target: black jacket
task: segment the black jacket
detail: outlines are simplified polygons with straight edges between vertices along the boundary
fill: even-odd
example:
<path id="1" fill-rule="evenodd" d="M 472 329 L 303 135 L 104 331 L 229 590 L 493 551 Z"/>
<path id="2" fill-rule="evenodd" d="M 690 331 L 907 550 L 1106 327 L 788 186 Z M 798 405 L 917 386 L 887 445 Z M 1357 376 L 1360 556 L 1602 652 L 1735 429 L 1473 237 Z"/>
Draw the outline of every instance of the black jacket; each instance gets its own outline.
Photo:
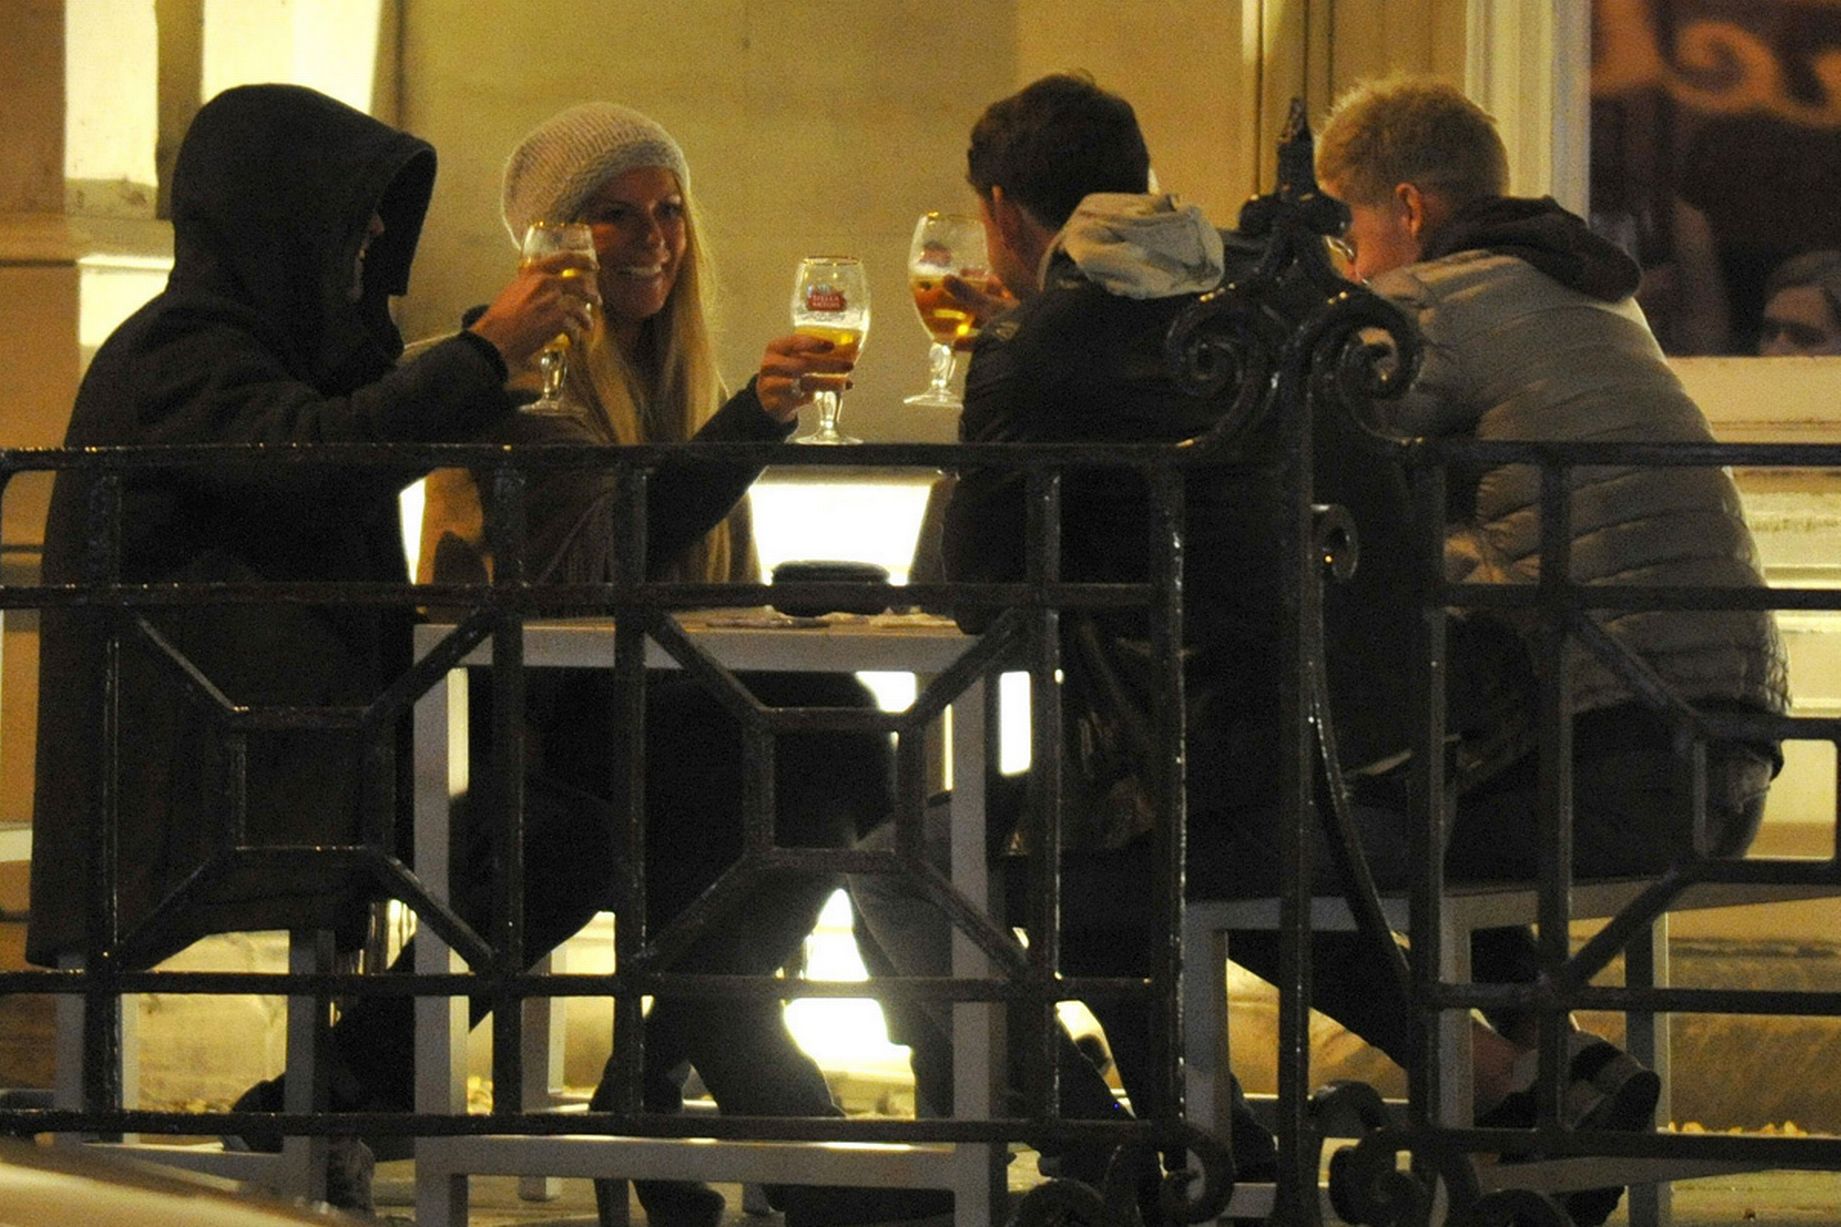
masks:
<path id="1" fill-rule="evenodd" d="M 964 442 L 1180 442 L 1206 432 L 1223 408 L 1221 402 L 1183 394 L 1166 374 L 1162 347 L 1169 325 L 1194 295 L 1137 300 L 1107 293 L 1061 255 L 1050 267 L 1043 291 L 988 327 L 974 346 L 960 434 Z M 1186 488 L 1185 609 L 1189 685 L 1188 792 L 1191 811 L 1258 803 L 1276 783 L 1276 680 L 1271 660 L 1278 613 L 1273 525 L 1278 505 L 1268 475 L 1252 468 L 1192 468 Z M 1148 489 L 1137 473 L 1114 467 L 1069 472 L 1063 483 L 1062 577 L 1070 580 L 1132 582 L 1147 578 L 1151 544 Z M 994 582 L 1022 578 L 1027 504 L 1020 470 L 964 471 L 946 511 L 943 546 L 945 573 L 952 580 Z M 1107 774 L 1109 751 L 1094 755 L 1092 743 L 1103 717 L 1086 645 L 1076 641 L 1083 618 L 1068 616 L 1063 646 L 1070 777 L 1084 829 L 1066 832 L 1071 846 L 1085 840 L 1111 846 L 1135 833 Z M 1141 653 L 1144 623 L 1136 614 L 1110 614 L 1091 623 L 1107 664 L 1140 705 L 1156 701 Z M 990 611 L 964 610 L 959 619 L 972 630 L 989 623 Z"/>
<path id="2" fill-rule="evenodd" d="M 201 109 L 188 132 L 173 174 L 175 261 L 166 289 L 121 326 L 97 352 L 74 407 L 66 445 L 438 441 L 464 438 L 506 411 L 503 362 L 486 342 L 465 334 L 394 370 L 402 342 L 387 313 L 389 295 L 403 293 L 435 174 L 435 152 L 425 143 L 303 87 L 262 85 L 228 90 Z M 408 660 L 411 610 L 274 604 L 151 613 L 147 620 L 210 685 L 188 687 L 145 635 L 126 635 L 122 664 L 120 800 L 121 925 L 129 928 L 196 869 L 226 814 L 221 701 L 241 705 L 366 706 Z M 137 473 L 122 484 L 121 575 L 126 580 L 405 580 L 396 493 L 416 473 L 274 461 Z M 48 614 L 44 623 L 29 957 L 44 962 L 83 946 L 89 819 L 101 799 L 102 657 L 106 620 L 87 613 Z M 356 834 L 363 754 L 353 733 L 294 732 L 251 735 L 246 779 L 251 842 L 351 842 Z M 336 880 L 244 874 L 202 882 L 163 940 L 137 948 L 144 959 L 163 957 L 204 933 L 251 927 L 325 926 L 353 918 L 354 885 Z M 68 473 L 55 482 L 46 541 L 46 582 L 69 583 L 84 573 L 89 479 Z M 365 261 L 361 295 L 352 301 L 354 263 L 373 212 L 385 222 Z"/>

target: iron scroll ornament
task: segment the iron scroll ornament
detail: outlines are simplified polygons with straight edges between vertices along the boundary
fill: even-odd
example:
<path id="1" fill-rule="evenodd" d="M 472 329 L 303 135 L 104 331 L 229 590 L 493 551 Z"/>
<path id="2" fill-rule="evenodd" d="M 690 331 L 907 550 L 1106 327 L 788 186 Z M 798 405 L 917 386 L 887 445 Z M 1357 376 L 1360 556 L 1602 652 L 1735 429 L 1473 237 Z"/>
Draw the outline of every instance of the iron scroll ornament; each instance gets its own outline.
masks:
<path id="1" fill-rule="evenodd" d="M 1574 1227 L 1572 1218 L 1550 1194 L 1527 1188 L 1503 1188 L 1482 1195 L 1469 1151 L 1443 1140 L 1436 1129 L 1391 1124 L 1388 1107 L 1370 1086 L 1356 1082 L 1338 1082 L 1318 1092 L 1310 1102 L 1315 1142 L 1320 1146 L 1336 1117 L 1347 1117 L 1356 1125 L 1357 1143 L 1330 1155 L 1329 1195 L 1332 1209 L 1341 1220 L 1366 1227 L 1425 1227 L 1433 1221 L 1434 1193 L 1418 1169 L 1424 1169 L 1443 1184 L 1450 1211 L 1444 1221 L 1454 1227 Z M 1401 1170 L 1396 1157 L 1403 1151 L 1414 1155 L 1416 1171 Z M 1336 1128 L 1339 1137 L 1350 1131 Z"/>
<path id="2" fill-rule="evenodd" d="M 1294 99 L 1278 153 L 1278 182 L 1274 192 L 1251 199 L 1241 209 L 1237 240 L 1259 245 L 1251 266 L 1230 267 L 1220 284 L 1178 315 L 1165 336 L 1165 366 L 1181 389 L 1199 398 L 1233 397 L 1210 431 L 1190 442 L 1199 448 L 1242 442 L 1256 434 L 1290 396 L 1293 379 L 1305 380 L 1309 399 L 1341 411 L 1378 449 L 1394 453 L 1409 440 L 1387 427 L 1374 412 L 1375 402 L 1399 396 L 1418 373 L 1422 348 L 1416 327 L 1400 309 L 1361 285 L 1347 280 L 1331 265 L 1326 240 L 1343 234 L 1349 219 L 1347 206 L 1322 192 L 1314 176 L 1314 143 L 1301 100 Z"/>
<path id="3" fill-rule="evenodd" d="M 1100 1190 L 1073 1179 L 1054 1179 L 1035 1186 L 1019 1199 L 1007 1227 L 1143 1227 L 1145 1205 L 1140 1202 L 1141 1183 L 1146 1174 L 1157 1173 L 1155 1209 L 1161 1223 L 1190 1224 L 1214 1222 L 1226 1212 L 1234 1190 L 1235 1167 L 1231 1153 L 1220 1139 L 1184 1121 L 1158 1123 L 1154 1134 L 1134 1136 L 1114 1151 Z M 1200 1168 L 1200 1186 L 1195 1188 L 1196 1172 L 1186 1169 L 1163 1171 L 1162 1157 L 1187 1152 Z"/>
<path id="4" fill-rule="evenodd" d="M 1345 279 L 1331 263 L 1327 239 L 1343 234 L 1350 218 L 1346 205 L 1321 191 L 1314 177 L 1314 144 L 1300 101 L 1294 100 L 1279 151 L 1277 189 L 1244 205 L 1237 234 L 1227 239 L 1241 262 L 1178 317 L 1165 337 L 1166 370 L 1187 394 L 1226 404 L 1210 430 L 1188 442 L 1196 451 L 1292 450 L 1291 462 L 1303 464 L 1303 494 L 1309 494 L 1313 433 L 1332 430 L 1360 450 L 1397 458 L 1412 441 L 1388 426 L 1377 405 L 1403 394 L 1418 373 L 1422 349 L 1417 327 L 1405 313 L 1367 288 Z M 1344 1218 L 1381 1227 L 1422 1227 L 1431 1216 L 1435 1193 L 1421 1170 L 1394 1171 L 1399 1150 L 1424 1154 L 1460 1214 L 1481 1208 L 1467 1156 L 1425 1147 L 1426 1139 L 1387 1127 L 1379 1096 L 1367 1086 L 1345 1085 L 1324 1093 L 1312 1105 L 1312 1116 L 1354 1110 L 1366 1136 L 1362 1145 L 1334 1156 L 1330 1192 Z M 1302 676 L 1331 804 L 1324 816 L 1330 849 L 1359 927 L 1386 956 L 1393 974 L 1410 994 L 1410 972 L 1389 932 L 1347 808 L 1328 700 L 1326 650 L 1320 604 L 1304 634 Z M 1354 517 L 1346 507 L 1312 504 L 1310 550 L 1321 565 L 1320 579 L 1352 581 L 1361 549 Z M 1321 1146 L 1323 1131 L 1306 1126 L 1304 1144 Z"/>

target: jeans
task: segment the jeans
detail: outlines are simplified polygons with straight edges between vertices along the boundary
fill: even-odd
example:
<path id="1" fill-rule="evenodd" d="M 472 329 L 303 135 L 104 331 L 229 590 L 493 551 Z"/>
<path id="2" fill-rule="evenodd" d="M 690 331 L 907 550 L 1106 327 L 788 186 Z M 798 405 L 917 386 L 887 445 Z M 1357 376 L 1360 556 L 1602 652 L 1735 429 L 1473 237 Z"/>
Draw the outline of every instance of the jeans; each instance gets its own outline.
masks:
<path id="1" fill-rule="evenodd" d="M 1582 878 L 1656 873 L 1692 854 L 1686 775 L 1665 742 L 1582 756 L 1574 764 L 1574 872 Z M 1142 843 L 1095 856 L 1069 855 L 1063 866 L 1063 970 L 1071 974 L 1146 975 L 1161 936 L 1151 914 L 1153 882 L 1150 849 Z M 1320 931 L 1312 934 L 1313 1005 L 1404 1066 L 1417 1058 L 1416 1019 L 1409 999 L 1363 933 Z M 1265 897 L 1279 892 L 1279 812 L 1267 807 L 1209 811 L 1192 803 L 1188 834 L 1188 893 L 1191 898 Z M 1530 880 L 1538 873 L 1536 791 L 1509 773 L 1504 786 L 1462 799 L 1457 808 L 1448 842 L 1447 875 L 1454 880 Z M 897 875 L 852 875 L 849 885 L 862 929 L 888 967 L 907 975 L 948 975 L 951 931 L 945 919 Z M 1710 847 L 1715 856 L 1740 856 L 1755 834 L 1774 765 L 1760 750 L 1732 743 L 1709 748 L 1707 772 Z M 1354 822 L 1378 887 L 1405 889 L 1417 876 L 1408 856 L 1410 816 L 1401 808 L 1358 803 Z M 1530 983 L 1539 973 L 1532 934 L 1522 928 L 1481 931 L 1472 948 L 1473 975 L 1482 983 Z M 1159 1085 L 1146 1060 L 1149 1021 L 1139 1004 L 1121 1000 L 1095 1010 L 1107 1032 L 1128 1090 Z M 1280 935 L 1267 929 L 1231 932 L 1228 945 L 1234 961 L 1268 981 L 1278 979 Z M 1020 811 L 1022 784 L 1013 780 L 989 798 L 990 821 L 999 826 Z M 1342 890 L 1322 835 L 1315 836 L 1316 894 Z M 948 843 L 943 807 L 927 811 L 927 852 L 942 867 Z M 941 1027 L 943 1003 L 920 1003 L 914 1029 Z M 916 1076 L 941 1059 L 916 1048 Z M 886 847 L 892 836 L 885 827 L 871 841 Z M 1510 1027 L 1516 1017 L 1506 1013 L 1491 1022 Z M 1141 1112 L 1156 1108 L 1133 1097 Z"/>
<path id="2" fill-rule="evenodd" d="M 598 911 L 611 906 L 617 846 L 615 815 L 608 804 L 613 730 L 600 718 L 612 708 L 593 690 L 607 675 L 584 671 L 560 682 L 575 687 L 538 732 L 532 755 L 543 765 L 525 778 L 525 955 L 533 960 L 573 935 Z M 746 764 L 740 734 L 713 698 L 681 674 L 666 673 L 647 680 L 646 764 L 647 927 L 656 931 L 694 901 L 742 852 L 740 800 Z M 725 1112 L 752 1115 L 832 1115 L 837 1112 L 821 1072 L 787 1031 L 780 1002 L 766 997 L 707 1002 L 664 992 L 657 993 L 647 1021 L 646 1109 L 669 1112 L 677 1095 L 668 1072 L 688 1059 Z M 776 760 L 776 841 L 788 846 L 846 846 L 861 823 L 889 808 L 890 766 L 885 738 L 804 733 L 780 738 Z M 783 871 L 759 879 L 744 906 L 720 919 L 673 965 L 676 970 L 767 976 L 791 960 L 838 883 L 832 876 Z M 336 1053 L 373 1103 L 407 1110 L 412 1097 L 413 1003 L 407 996 L 366 996 L 345 1012 L 331 1032 Z M 453 907 L 476 930 L 486 925 L 499 866 L 471 795 L 456 801 Z M 852 677 L 818 674 L 755 674 L 743 678 L 764 703 L 845 706 L 873 701 Z M 474 1023 L 485 1017 L 490 1003 L 477 997 L 470 1005 Z M 407 948 L 393 966 L 414 966 Z M 476 710 L 475 729 L 490 722 Z"/>

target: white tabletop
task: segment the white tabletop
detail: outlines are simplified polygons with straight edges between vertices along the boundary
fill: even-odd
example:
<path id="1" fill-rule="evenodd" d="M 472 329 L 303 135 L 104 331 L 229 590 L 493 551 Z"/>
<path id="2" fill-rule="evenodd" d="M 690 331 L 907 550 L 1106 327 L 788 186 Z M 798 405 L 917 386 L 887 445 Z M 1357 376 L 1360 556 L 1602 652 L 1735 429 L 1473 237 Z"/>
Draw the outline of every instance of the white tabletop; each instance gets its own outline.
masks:
<path id="1" fill-rule="evenodd" d="M 875 671 L 938 673 L 953 664 L 976 639 L 958 630 L 951 620 L 927 614 L 827 615 L 822 618 L 789 618 L 767 609 L 685 610 L 674 617 L 699 646 L 729 667 L 752 669 Z M 526 667 L 607 667 L 611 657 L 615 623 L 609 618 L 532 620 L 524 625 L 524 652 Z M 416 652 L 419 657 L 454 628 L 450 625 L 428 624 L 417 628 Z M 667 668 L 674 662 L 655 642 L 647 641 L 647 664 Z M 471 651 L 462 663 L 483 665 L 491 660 L 489 640 Z"/>

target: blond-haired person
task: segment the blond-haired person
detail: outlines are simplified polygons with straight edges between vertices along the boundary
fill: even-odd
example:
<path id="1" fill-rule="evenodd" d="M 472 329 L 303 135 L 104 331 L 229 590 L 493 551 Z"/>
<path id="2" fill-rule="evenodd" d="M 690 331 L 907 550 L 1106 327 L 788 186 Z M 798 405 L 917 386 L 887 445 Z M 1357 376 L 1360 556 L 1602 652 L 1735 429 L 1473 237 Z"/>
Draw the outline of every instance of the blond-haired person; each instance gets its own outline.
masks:
<path id="1" fill-rule="evenodd" d="M 1414 318 L 1425 341 L 1424 368 L 1405 395 L 1387 406 L 1393 427 L 1408 435 L 1530 441 L 1710 441 L 1707 421 L 1672 373 L 1632 296 L 1641 274 L 1633 261 L 1552 200 L 1507 196 L 1508 162 L 1493 119 L 1452 86 L 1426 78 L 1396 78 L 1360 85 L 1336 103 L 1317 148 L 1318 179 L 1349 206 L 1353 272 Z M 1574 871 L 1582 877 L 1656 873 L 1695 854 L 1688 765 L 1675 743 L 1673 724 L 1581 645 L 1569 663 L 1573 721 Z M 1719 467 L 1602 468 L 1572 471 L 1570 579 L 1580 583 L 1762 587 L 1757 555 L 1731 478 Z M 1493 644 L 1488 667 L 1453 661 L 1453 693 L 1495 696 L 1456 725 L 1459 795 L 1446 868 L 1455 878 L 1532 878 L 1540 862 L 1534 688 L 1546 661 L 1532 624 L 1509 612 L 1474 610 L 1457 617 L 1453 635 Z M 1713 712 L 1781 714 L 1787 706 L 1784 655 L 1769 612 L 1733 611 L 1605 611 L 1593 615 L 1600 629 L 1687 704 Z M 1452 581 L 1532 585 L 1539 574 L 1539 473 L 1529 465 L 1452 472 L 1445 533 L 1446 573 Z M 1782 760 L 1777 745 L 1763 737 L 1707 745 L 1707 812 L 1712 856 L 1740 856 L 1756 832 L 1769 782 Z M 1608 1045 L 1578 1033 L 1569 1101 L 1590 1126 L 1648 1128 L 1657 1085 L 1654 1077 Z M 1493 931 L 1474 953 L 1477 979 L 1514 983 L 1539 974 L 1531 935 L 1518 929 Z M 1567 1198 L 1574 1222 L 1598 1224 L 1616 1204 L 1618 1190 L 1596 1190 Z M 1516 1049 L 1532 1046 L 1528 1017 L 1499 1012 L 1491 1018 Z M 1512 1092 L 1497 1105 L 1494 1123 L 1517 1124 L 1530 1101 Z M 1497 1092 L 1510 1092 L 1532 1074 L 1524 1059 Z"/>
<path id="2" fill-rule="evenodd" d="M 738 392 L 727 396 L 716 362 L 709 314 L 714 279 L 682 149 L 664 128 L 638 112 L 614 103 L 588 102 L 561 111 L 530 131 L 506 162 L 501 203 L 504 223 L 514 246 L 534 220 L 584 221 L 594 232 L 602 310 L 570 361 L 565 396 L 581 412 L 567 417 L 526 415 L 494 434 L 505 441 L 625 444 L 699 441 L 773 441 L 789 435 L 799 408 L 812 399 L 799 380 L 807 373 L 848 371 L 850 364 L 818 338 L 790 335 L 769 341 L 756 376 Z M 651 508 L 653 570 L 686 581 L 751 581 L 759 577 L 744 493 L 756 469 L 704 470 L 721 480 L 661 482 Z M 593 582 L 608 575 L 613 527 L 603 502 L 584 496 L 584 488 L 612 487 L 596 474 L 576 473 L 546 485 L 531 508 L 530 557 L 557 580 Z M 425 578 L 439 565 L 461 565 L 467 547 L 486 565 L 478 489 L 468 472 L 450 470 L 430 478 L 421 558 Z M 538 377 L 534 362 L 513 375 L 513 385 L 535 391 Z"/>

